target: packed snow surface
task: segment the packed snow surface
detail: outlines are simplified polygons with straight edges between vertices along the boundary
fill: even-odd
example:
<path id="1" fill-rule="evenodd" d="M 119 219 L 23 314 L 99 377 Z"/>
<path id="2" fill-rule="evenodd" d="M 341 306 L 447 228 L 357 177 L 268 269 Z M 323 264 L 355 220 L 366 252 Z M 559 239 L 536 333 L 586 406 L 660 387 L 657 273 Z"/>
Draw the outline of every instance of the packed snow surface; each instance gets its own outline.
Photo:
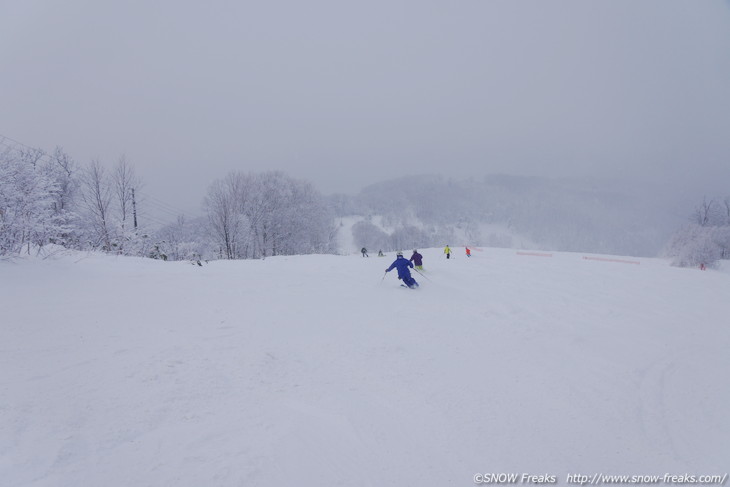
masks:
<path id="1" fill-rule="evenodd" d="M 724 474 L 730 469 L 730 273 L 726 270 L 679 269 L 662 260 L 609 257 L 615 261 L 585 259 L 583 254 L 559 253 L 540 255 L 487 247 L 468 260 L 457 247 L 453 259 L 446 261 L 441 249 L 423 249 L 426 278 L 414 273 L 422 287 L 414 291 L 399 286 L 395 272 L 383 273 L 395 257 L 311 255 L 248 261 L 215 261 L 201 265 L 76 253 L 0 263 L 0 484 L 11 486 L 416 486 L 473 485 L 475 473 L 525 473 L 554 475 L 564 485 L 568 474 Z"/>

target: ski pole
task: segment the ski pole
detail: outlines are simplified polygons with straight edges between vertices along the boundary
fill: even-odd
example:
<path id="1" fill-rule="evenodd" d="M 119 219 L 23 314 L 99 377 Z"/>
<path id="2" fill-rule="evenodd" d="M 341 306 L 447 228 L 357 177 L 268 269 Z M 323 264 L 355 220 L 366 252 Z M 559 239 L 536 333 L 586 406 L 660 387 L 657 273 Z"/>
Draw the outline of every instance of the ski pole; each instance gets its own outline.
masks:
<path id="1" fill-rule="evenodd" d="M 423 277 L 430 281 L 432 280 L 426 276 L 419 271 L 414 267 L 413 270 Z"/>
<path id="2" fill-rule="evenodd" d="M 381 283 L 383 282 L 386 275 L 387 275 L 387 271 L 386 271 L 381 279 L 380 283 L 381 281 Z"/>

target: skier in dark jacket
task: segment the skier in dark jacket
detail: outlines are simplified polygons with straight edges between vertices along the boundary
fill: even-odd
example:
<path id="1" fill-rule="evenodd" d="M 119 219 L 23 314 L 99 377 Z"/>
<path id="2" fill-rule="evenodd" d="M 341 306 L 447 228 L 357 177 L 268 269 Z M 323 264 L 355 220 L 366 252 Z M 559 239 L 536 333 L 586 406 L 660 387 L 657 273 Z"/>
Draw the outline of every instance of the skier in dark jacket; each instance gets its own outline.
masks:
<path id="1" fill-rule="evenodd" d="M 409 268 L 414 268 L 413 263 L 403 257 L 403 253 L 400 251 L 398 251 L 396 260 L 392 263 L 390 267 L 386 269 L 386 273 L 390 271 L 395 268 L 397 268 L 398 275 L 398 279 L 402 280 L 406 286 L 412 289 L 416 288 L 419 286 L 417 282 L 411 276 Z"/>
<path id="2" fill-rule="evenodd" d="M 423 256 L 415 249 L 413 251 L 413 255 L 411 256 L 410 261 L 414 263 L 416 269 L 419 270 L 423 270 L 423 264 L 422 260 Z"/>

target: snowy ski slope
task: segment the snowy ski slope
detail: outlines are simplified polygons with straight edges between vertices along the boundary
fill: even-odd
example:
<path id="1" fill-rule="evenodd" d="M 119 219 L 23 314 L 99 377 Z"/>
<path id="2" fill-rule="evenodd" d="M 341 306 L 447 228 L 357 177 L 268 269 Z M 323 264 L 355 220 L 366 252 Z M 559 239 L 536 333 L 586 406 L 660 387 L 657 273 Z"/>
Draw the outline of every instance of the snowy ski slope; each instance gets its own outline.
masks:
<path id="1" fill-rule="evenodd" d="M 407 486 L 474 485 L 474 474 L 511 472 L 554 475 L 565 486 L 568 474 L 722 474 L 730 470 L 730 356 L 730 272 L 672 268 L 665 260 L 603 256 L 623 262 L 584 259 L 582 254 L 525 255 L 515 250 L 486 248 L 467 260 L 460 246 L 448 262 L 440 249 L 421 250 L 428 279 L 415 275 L 421 286 L 417 291 L 399 287 L 394 271 L 381 278 L 394 257 L 300 256 L 251 261 L 216 261 L 202 266 L 78 253 L 0 263 L 0 484 L 12 486 Z"/>

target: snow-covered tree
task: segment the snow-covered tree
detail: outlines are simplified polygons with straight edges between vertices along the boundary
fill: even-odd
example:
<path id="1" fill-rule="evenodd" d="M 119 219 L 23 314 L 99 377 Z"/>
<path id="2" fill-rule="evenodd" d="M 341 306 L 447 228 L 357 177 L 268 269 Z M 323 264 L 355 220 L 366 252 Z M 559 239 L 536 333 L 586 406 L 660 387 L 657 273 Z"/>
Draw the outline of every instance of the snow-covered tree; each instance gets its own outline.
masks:
<path id="1" fill-rule="evenodd" d="M 691 216 L 691 223 L 683 227 L 672 236 L 665 250 L 665 255 L 673 258 L 673 264 L 680 266 L 697 266 L 703 264 L 708 267 L 715 266 L 718 260 L 730 258 L 730 198 L 726 198 L 721 205 L 714 199 L 703 198 L 702 202 L 696 207 Z"/>
<path id="2" fill-rule="evenodd" d="M 65 211 L 58 209 L 57 203 L 60 192 L 59 184 L 48 171 L 44 171 L 42 151 L 21 151 L 7 150 L 0 155 L 0 255 L 17 254 L 25 247 L 28 252 L 34 247 L 39 248 L 49 243 L 63 243 L 65 237 L 70 231 Z"/>
<path id="3" fill-rule="evenodd" d="M 722 256 L 722 250 L 716 241 L 717 237 L 717 227 L 703 226 L 696 223 L 690 223 L 675 233 L 667 246 L 665 253 L 667 256 L 672 258 L 672 263 L 677 266 L 684 267 L 695 267 L 703 264 L 707 267 L 714 267 Z"/>
<path id="4" fill-rule="evenodd" d="M 112 186 L 106 170 L 99 160 L 94 160 L 86 167 L 81 180 L 81 204 L 83 211 L 86 234 L 91 248 L 100 248 L 106 251 L 112 251 L 113 227 L 111 220 L 112 202 Z"/>
<path id="5" fill-rule="evenodd" d="M 225 178 L 212 183 L 205 198 L 204 203 L 213 237 L 220 248 L 221 257 L 227 259 L 234 259 L 239 258 L 239 246 L 243 231 L 242 219 L 239 211 L 238 190 L 238 177 L 234 174 L 230 174 Z"/>
<path id="6" fill-rule="evenodd" d="M 133 168 L 128 162 L 125 156 L 121 156 L 111 175 L 113 188 L 113 193 L 116 204 L 120 233 L 124 235 L 130 230 L 134 230 L 136 226 L 133 220 L 133 207 L 134 191 L 139 185 Z"/>
<path id="7" fill-rule="evenodd" d="M 720 250 L 720 259 L 730 259 L 730 224 L 717 227 L 713 233 L 713 241 L 717 246 Z"/>
<path id="8" fill-rule="evenodd" d="M 144 255 L 148 253 L 150 243 L 149 236 L 151 232 L 147 224 L 138 224 L 138 215 L 136 195 L 143 186 L 142 180 L 136 173 L 134 167 L 123 154 L 119 159 L 111 172 L 112 197 L 112 215 L 111 219 L 114 227 L 114 245 L 116 251 L 129 255 Z"/>
<path id="9" fill-rule="evenodd" d="M 352 230 L 353 240 L 358 247 L 364 247 L 373 250 L 384 250 L 389 251 L 394 249 L 391 242 L 390 235 L 369 221 L 360 221 L 353 225 Z"/>
<path id="10" fill-rule="evenodd" d="M 42 169 L 45 174 L 56 183 L 56 190 L 54 193 L 54 210 L 58 213 L 74 211 L 79 186 L 77 166 L 73 159 L 58 146 L 53 153 L 49 155 L 45 164 Z"/>
<path id="11" fill-rule="evenodd" d="M 148 255 L 151 243 L 149 226 L 138 222 L 136 192 L 142 185 L 142 181 L 136 174 L 134 168 L 128 161 L 125 156 L 121 156 L 115 166 L 110 170 L 98 160 L 92 161 L 82 172 L 79 191 L 79 211 L 81 218 L 81 228 L 84 234 L 85 247 L 129 255 Z"/>
<path id="12" fill-rule="evenodd" d="M 726 224 L 727 220 L 722 207 L 716 200 L 712 199 L 708 200 L 705 196 L 701 204 L 696 207 L 693 214 L 693 222 L 701 226 L 717 226 Z"/>
<path id="13" fill-rule="evenodd" d="M 268 172 L 259 174 L 234 172 L 211 185 L 205 200 L 205 206 L 211 226 L 212 233 L 221 249 L 223 258 L 256 258 L 274 255 L 285 255 L 333 252 L 334 228 L 332 215 L 324 200 L 310 183 L 294 179 L 280 172 Z"/>
<path id="14" fill-rule="evenodd" d="M 155 235 L 154 240 L 157 251 L 165 255 L 166 259 L 175 261 L 184 260 L 196 261 L 202 259 L 215 258 L 217 250 L 208 232 L 209 223 L 206 217 L 190 218 L 180 216 L 175 222 L 160 229 Z"/>
<path id="15" fill-rule="evenodd" d="M 431 236 L 418 227 L 412 226 L 404 226 L 397 229 L 391 234 L 390 239 L 391 243 L 390 248 L 397 250 L 415 249 L 434 246 L 440 245 L 437 243 L 432 241 Z"/>

